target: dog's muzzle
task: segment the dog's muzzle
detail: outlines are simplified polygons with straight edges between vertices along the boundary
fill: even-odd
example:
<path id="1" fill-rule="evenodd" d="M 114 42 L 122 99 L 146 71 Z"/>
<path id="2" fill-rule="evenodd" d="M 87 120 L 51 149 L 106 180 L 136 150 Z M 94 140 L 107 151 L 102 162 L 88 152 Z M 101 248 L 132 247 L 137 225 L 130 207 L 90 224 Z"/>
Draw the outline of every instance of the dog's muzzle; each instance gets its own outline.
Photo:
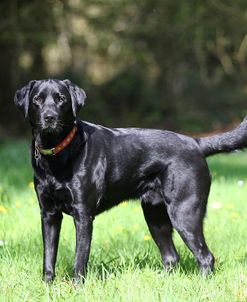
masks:
<path id="1" fill-rule="evenodd" d="M 48 112 L 44 114 L 43 115 L 41 119 L 41 126 L 42 130 L 47 131 L 53 131 L 57 128 L 58 124 L 58 119 L 57 114 L 56 114 L 52 112 Z"/>

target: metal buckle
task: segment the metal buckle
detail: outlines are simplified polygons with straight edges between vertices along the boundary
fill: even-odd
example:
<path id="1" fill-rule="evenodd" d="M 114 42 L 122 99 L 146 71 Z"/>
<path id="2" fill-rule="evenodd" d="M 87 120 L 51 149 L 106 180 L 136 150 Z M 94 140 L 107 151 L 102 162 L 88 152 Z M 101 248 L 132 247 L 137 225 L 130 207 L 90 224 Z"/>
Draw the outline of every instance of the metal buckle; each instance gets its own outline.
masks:
<path id="1" fill-rule="evenodd" d="M 40 154 L 40 153 L 36 145 L 35 147 L 34 154 L 34 158 L 37 159 L 39 158 Z"/>
<path id="2" fill-rule="evenodd" d="M 41 154 L 40 153 L 39 148 L 36 142 L 35 143 L 34 153 L 34 157 L 35 161 L 37 167 L 38 166 L 38 162 L 40 158 Z"/>

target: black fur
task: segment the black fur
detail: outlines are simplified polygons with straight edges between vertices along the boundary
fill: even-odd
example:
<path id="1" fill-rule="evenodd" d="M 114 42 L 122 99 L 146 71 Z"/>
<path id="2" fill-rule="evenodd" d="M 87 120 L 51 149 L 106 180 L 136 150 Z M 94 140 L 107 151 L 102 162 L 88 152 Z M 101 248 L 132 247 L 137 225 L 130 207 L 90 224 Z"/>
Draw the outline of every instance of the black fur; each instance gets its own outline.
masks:
<path id="1" fill-rule="evenodd" d="M 203 233 L 203 219 L 205 214 L 211 179 L 205 156 L 215 153 L 227 151 L 246 146 L 247 126 L 246 120 L 236 129 L 226 134 L 205 138 L 196 139 L 168 131 L 131 128 L 124 129 L 120 128 L 112 129 L 82 121 L 76 120 L 76 113 L 83 104 L 85 97 L 85 92 L 67 80 L 31 81 L 27 86 L 16 92 L 15 103 L 29 118 L 33 131 L 32 154 L 32 163 L 34 171 L 34 181 L 41 211 L 42 229 L 44 248 L 44 263 L 43 272 L 45 281 L 51 281 L 55 275 L 55 264 L 60 230 L 63 212 L 73 216 L 76 229 L 76 254 L 74 268 L 74 277 L 84 277 L 88 260 L 91 240 L 94 216 L 125 200 L 140 198 L 145 218 L 153 238 L 160 250 L 165 268 L 169 270 L 178 263 L 179 257 L 172 240 L 172 230 L 175 228 L 196 258 L 201 270 L 206 273 L 211 272 L 214 266 L 214 257 L 207 247 Z M 61 142 L 74 126 L 75 122 L 78 128 L 78 134 L 69 146 L 60 153 L 54 156 L 34 155 L 35 143 L 45 148 L 50 148 Z"/>

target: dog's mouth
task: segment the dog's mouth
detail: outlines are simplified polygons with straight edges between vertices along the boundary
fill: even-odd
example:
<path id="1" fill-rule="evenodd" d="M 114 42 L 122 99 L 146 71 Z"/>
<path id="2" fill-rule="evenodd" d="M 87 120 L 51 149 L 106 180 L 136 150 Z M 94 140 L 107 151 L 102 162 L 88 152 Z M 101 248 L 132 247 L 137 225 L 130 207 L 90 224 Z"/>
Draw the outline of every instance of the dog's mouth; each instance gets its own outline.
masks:
<path id="1" fill-rule="evenodd" d="M 61 131 L 62 129 L 62 124 L 58 122 L 60 121 L 47 122 L 43 121 L 39 126 L 41 132 L 48 133 L 57 133 Z"/>

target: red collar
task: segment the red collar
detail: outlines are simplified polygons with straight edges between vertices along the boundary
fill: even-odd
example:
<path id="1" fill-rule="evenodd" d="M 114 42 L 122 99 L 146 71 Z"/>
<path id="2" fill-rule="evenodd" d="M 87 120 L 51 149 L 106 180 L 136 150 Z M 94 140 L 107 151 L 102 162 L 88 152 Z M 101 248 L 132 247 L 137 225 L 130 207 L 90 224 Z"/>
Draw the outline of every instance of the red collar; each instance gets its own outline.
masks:
<path id="1" fill-rule="evenodd" d="M 43 155 L 55 155 L 60 152 L 69 145 L 75 136 L 77 131 L 77 127 L 75 126 L 68 135 L 67 135 L 63 141 L 54 147 L 50 149 L 42 149 L 39 145 L 35 144 L 35 152 L 39 151 L 38 152 Z"/>

